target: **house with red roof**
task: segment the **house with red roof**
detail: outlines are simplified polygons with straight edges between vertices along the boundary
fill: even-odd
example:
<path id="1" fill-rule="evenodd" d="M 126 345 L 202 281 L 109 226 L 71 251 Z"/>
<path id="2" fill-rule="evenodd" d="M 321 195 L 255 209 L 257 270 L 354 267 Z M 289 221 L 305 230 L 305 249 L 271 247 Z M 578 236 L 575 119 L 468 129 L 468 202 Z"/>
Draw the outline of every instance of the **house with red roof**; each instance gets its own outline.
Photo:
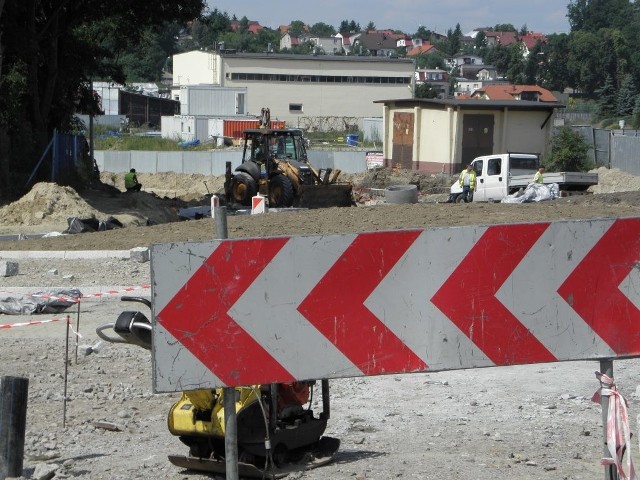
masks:
<path id="1" fill-rule="evenodd" d="M 484 86 L 476 90 L 471 94 L 471 98 L 475 99 L 490 100 L 500 100 L 504 101 L 511 100 L 529 101 L 553 103 L 557 103 L 558 99 L 547 89 L 534 85 L 509 85 L 494 84 Z"/>
<path id="2" fill-rule="evenodd" d="M 259 31 L 263 29 L 264 27 L 260 25 L 260 23 L 256 21 L 248 21 L 247 28 L 247 32 L 250 34 L 256 35 Z M 233 32 L 238 32 L 241 27 L 240 21 L 234 20 L 230 22 L 230 27 Z"/>
<path id="3" fill-rule="evenodd" d="M 433 45 L 428 42 L 426 42 L 419 46 L 416 46 L 407 51 L 406 56 L 409 57 L 415 57 L 420 55 L 424 55 L 436 53 L 440 53 L 438 49 Z"/>

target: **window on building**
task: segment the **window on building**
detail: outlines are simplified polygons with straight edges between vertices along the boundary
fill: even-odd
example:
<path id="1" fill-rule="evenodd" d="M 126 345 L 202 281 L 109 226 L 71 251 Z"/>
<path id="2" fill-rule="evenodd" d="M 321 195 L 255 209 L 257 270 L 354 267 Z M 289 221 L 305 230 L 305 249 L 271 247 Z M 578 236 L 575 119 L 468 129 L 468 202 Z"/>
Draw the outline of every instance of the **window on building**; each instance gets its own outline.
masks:
<path id="1" fill-rule="evenodd" d="M 299 114 L 303 113 L 303 105 L 301 104 L 289 104 L 289 112 L 292 113 L 299 113 Z"/>

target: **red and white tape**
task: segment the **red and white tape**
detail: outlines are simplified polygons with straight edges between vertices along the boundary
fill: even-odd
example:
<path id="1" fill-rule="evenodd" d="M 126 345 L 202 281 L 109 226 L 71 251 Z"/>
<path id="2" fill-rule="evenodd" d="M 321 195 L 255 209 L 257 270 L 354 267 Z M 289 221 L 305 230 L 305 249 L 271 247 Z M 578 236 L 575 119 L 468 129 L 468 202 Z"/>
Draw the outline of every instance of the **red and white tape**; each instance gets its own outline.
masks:
<path id="1" fill-rule="evenodd" d="M 596 403 L 601 403 L 601 397 L 605 396 L 609 397 L 607 417 L 606 444 L 611 457 L 601 459 L 601 465 L 608 466 L 614 466 L 617 473 L 617 477 L 621 480 L 638 480 L 631 456 L 631 434 L 628 417 L 627 402 L 619 392 L 612 378 L 600 372 L 595 372 L 596 376 L 599 380 L 601 384 L 601 388 L 593 395 L 592 400 Z M 625 452 L 627 453 L 626 460 L 626 472 L 623 466 L 623 456 Z"/>
<path id="2" fill-rule="evenodd" d="M 82 338 L 82 335 L 74 329 L 69 317 L 68 316 L 64 318 L 57 318 L 45 320 L 41 320 L 28 322 L 23 322 L 8 324 L 0 324 L 0 329 L 4 329 L 44 324 L 49 323 L 62 321 L 66 321 L 70 329 L 77 337 Z"/>
<path id="3" fill-rule="evenodd" d="M 64 321 L 67 319 L 65 318 L 54 318 L 56 319 L 41 320 L 28 322 L 24 322 L 7 324 L 0 324 L 0 329 L 5 329 L 9 328 L 22 327 L 34 325 L 44 324 L 53 322 Z"/>
<path id="4" fill-rule="evenodd" d="M 112 295 L 116 295 L 144 289 L 149 289 L 151 285 L 149 284 L 144 284 L 140 286 L 129 287 L 119 290 L 111 290 L 89 294 L 83 295 L 79 297 L 74 298 L 70 297 L 58 296 L 52 296 L 40 294 L 32 294 L 31 296 L 44 299 L 65 301 L 74 303 L 78 303 L 82 299 L 89 298 L 93 298 Z"/>

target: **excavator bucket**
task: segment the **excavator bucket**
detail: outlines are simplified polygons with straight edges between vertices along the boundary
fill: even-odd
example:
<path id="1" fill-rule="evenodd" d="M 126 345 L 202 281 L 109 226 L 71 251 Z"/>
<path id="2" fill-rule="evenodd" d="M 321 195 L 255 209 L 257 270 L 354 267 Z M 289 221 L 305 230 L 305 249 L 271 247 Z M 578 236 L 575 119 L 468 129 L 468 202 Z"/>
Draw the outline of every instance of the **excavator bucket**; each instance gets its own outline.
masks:
<path id="1" fill-rule="evenodd" d="M 354 206 L 353 194 L 353 186 L 350 184 L 321 184 L 317 185 L 302 185 L 298 195 L 294 201 L 294 207 L 314 209 L 313 208 L 347 207 Z"/>

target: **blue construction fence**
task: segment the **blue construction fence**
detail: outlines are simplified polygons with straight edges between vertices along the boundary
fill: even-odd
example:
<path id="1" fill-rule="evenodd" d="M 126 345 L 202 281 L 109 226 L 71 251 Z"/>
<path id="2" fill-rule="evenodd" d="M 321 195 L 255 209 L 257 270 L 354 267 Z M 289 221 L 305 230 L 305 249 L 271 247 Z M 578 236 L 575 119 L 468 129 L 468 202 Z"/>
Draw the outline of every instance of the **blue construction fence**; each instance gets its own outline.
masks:
<path id="1" fill-rule="evenodd" d="M 51 159 L 50 163 L 51 167 L 50 174 L 47 178 L 52 182 L 56 182 L 66 179 L 75 173 L 82 157 L 88 154 L 88 144 L 84 135 L 67 134 L 54 132 L 51 140 L 45 149 L 27 181 L 26 187 L 30 186 L 33 180 L 43 167 L 47 158 Z"/>

